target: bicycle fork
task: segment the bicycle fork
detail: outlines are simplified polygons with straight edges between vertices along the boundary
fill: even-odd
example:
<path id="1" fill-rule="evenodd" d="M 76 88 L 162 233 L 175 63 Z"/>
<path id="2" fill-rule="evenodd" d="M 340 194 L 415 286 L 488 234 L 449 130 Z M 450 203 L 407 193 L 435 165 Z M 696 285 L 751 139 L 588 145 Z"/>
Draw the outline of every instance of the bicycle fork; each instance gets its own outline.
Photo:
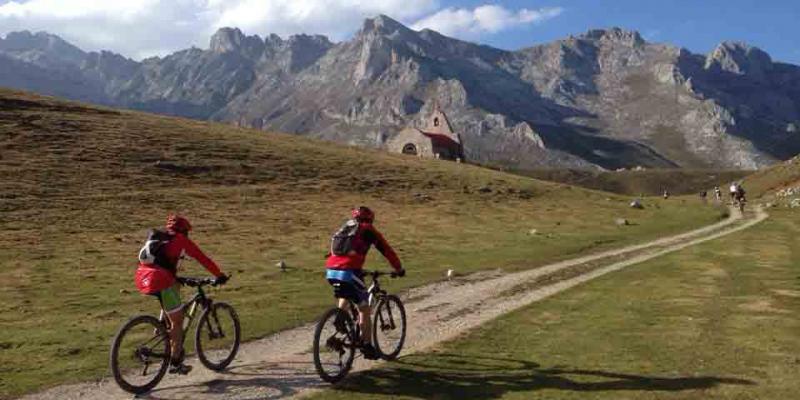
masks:
<path id="1" fill-rule="evenodd" d="M 383 302 L 381 305 L 380 303 L 377 311 L 381 329 L 390 328 L 388 329 L 394 330 L 396 327 L 389 302 Z M 388 316 L 389 323 L 387 327 L 382 308 L 386 308 L 386 313 Z M 381 307 L 381 306 L 385 304 L 385 307 Z"/>

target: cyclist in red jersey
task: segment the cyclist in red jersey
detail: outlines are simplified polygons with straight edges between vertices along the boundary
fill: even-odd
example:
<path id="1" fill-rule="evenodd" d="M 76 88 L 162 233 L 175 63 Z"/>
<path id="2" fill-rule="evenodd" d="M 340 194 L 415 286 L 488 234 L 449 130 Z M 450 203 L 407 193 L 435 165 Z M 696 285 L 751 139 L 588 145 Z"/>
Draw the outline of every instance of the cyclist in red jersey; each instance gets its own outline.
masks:
<path id="1" fill-rule="evenodd" d="M 356 304 L 359 311 L 359 323 L 362 334 L 362 351 L 366 359 L 377 359 L 378 355 L 372 344 L 371 324 L 370 320 L 371 310 L 368 301 L 367 289 L 363 281 L 363 274 L 362 270 L 368 252 L 371 246 L 375 246 L 389 262 L 396 272 L 397 276 L 405 276 L 405 271 L 398 256 L 383 236 L 374 226 L 374 214 L 369 208 L 362 206 L 352 211 L 353 220 L 359 224 L 350 249 L 345 255 L 337 255 L 330 251 L 326 263 L 326 278 L 334 289 L 334 295 L 338 300 L 338 307 L 347 310 L 348 299 Z"/>
<path id="2" fill-rule="evenodd" d="M 169 215 L 165 227 L 171 239 L 159 251 L 164 265 L 151 264 L 140 262 L 135 275 L 135 282 L 138 289 L 141 293 L 158 297 L 162 308 L 170 322 L 169 334 L 171 343 L 172 365 L 170 372 L 184 374 L 188 373 L 192 368 L 183 363 L 183 305 L 180 298 L 180 285 L 176 280 L 177 269 L 181 259 L 186 255 L 196 260 L 215 276 L 218 284 L 223 284 L 229 279 L 212 260 L 206 256 L 194 242 L 189 239 L 188 234 L 192 228 L 188 220 L 178 215 Z"/>

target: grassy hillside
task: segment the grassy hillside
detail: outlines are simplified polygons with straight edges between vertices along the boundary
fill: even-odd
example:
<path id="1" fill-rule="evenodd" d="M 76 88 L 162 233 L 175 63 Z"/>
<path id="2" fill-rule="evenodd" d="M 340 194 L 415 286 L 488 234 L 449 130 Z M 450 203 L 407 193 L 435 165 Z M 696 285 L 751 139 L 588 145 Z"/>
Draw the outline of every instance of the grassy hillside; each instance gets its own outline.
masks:
<path id="1" fill-rule="evenodd" d="M 757 172 L 747 177 L 744 181 L 745 187 L 751 196 L 758 197 L 774 194 L 775 191 L 786 188 L 800 186 L 800 157 L 796 157 Z"/>
<path id="2" fill-rule="evenodd" d="M 408 278 L 390 282 L 392 291 L 442 278 L 449 267 L 462 274 L 486 268 L 526 269 L 578 254 L 640 241 L 710 222 L 720 217 L 720 211 L 689 200 L 646 200 L 646 210 L 629 210 L 625 198 L 449 162 L 424 160 L 216 124 L 92 107 L 0 89 L 0 270 L 0 397 L 7 397 L 58 383 L 99 377 L 107 373 L 106 361 L 109 342 L 117 327 L 132 314 L 157 311 L 157 301 L 136 294 L 132 280 L 137 252 L 148 228 L 160 226 L 169 211 L 187 214 L 195 226 L 193 237 L 233 278 L 230 284 L 212 294 L 233 304 L 239 312 L 247 340 L 314 319 L 333 300 L 321 273 L 330 234 L 357 204 L 366 204 L 377 210 L 377 225 L 395 246 L 409 271 Z M 198 265 L 187 262 L 185 275 L 201 275 Z M 282 274 L 274 264 L 283 258 L 291 270 Z M 617 218 L 628 218 L 633 225 L 620 227 L 613 221 Z M 385 265 L 372 253 L 372 267 Z"/>
<path id="3" fill-rule="evenodd" d="M 357 374 L 336 389 L 323 392 L 318 399 L 534 399 L 794 399 L 800 389 L 797 372 L 800 361 L 800 292 L 796 283 L 800 270 L 800 215 L 788 209 L 771 209 L 772 217 L 751 229 L 619 271 L 560 294 L 493 321 L 427 354 L 410 355 L 376 370 Z"/>
<path id="4" fill-rule="evenodd" d="M 542 170 L 518 171 L 519 174 L 543 180 L 563 183 L 593 189 L 634 196 L 642 194 L 650 196 L 657 196 L 662 194 L 665 189 L 674 195 L 696 195 L 705 190 L 712 196 L 711 189 L 715 186 L 723 187 L 727 184 L 753 173 L 752 171 L 723 171 L 672 169 L 635 171 L 631 170 L 621 171 L 599 171 L 569 170 Z"/>

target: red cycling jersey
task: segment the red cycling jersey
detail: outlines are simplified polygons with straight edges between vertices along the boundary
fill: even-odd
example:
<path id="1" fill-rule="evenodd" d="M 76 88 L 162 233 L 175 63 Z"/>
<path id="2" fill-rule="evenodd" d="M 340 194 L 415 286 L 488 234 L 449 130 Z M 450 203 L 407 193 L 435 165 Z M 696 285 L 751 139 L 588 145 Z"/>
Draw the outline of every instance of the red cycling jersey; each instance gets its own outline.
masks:
<path id="1" fill-rule="evenodd" d="M 184 235 L 180 233 L 175 233 L 173 238 L 162 249 L 164 257 L 168 260 L 170 265 L 177 266 L 179 261 L 183 255 L 187 255 L 197 261 L 216 277 L 220 277 L 222 274 L 216 263 L 205 255 L 194 242 Z M 168 266 L 160 266 L 153 264 L 140 263 L 135 276 L 136 285 L 140 292 L 147 294 L 154 294 L 175 284 L 175 269 Z"/>
<path id="2" fill-rule="evenodd" d="M 363 268 L 369 248 L 373 245 L 378 249 L 389 262 L 394 269 L 398 271 L 402 269 L 400 260 L 392 248 L 382 235 L 371 223 L 365 222 L 361 222 L 357 233 L 353 240 L 352 246 L 352 250 L 349 254 L 340 256 L 340 255 L 329 254 L 326 263 L 326 268 L 330 269 L 345 270 L 359 270 Z"/>

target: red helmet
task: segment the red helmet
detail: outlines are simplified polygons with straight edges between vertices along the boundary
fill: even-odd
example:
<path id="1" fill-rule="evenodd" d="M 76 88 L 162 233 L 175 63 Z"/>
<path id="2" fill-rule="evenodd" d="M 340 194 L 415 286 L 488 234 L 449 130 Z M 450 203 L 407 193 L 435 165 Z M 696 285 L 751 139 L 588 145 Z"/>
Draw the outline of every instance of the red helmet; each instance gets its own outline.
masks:
<path id="1" fill-rule="evenodd" d="M 191 225 L 187 219 L 178 215 L 174 214 L 170 214 L 167 218 L 166 225 L 165 224 L 166 229 L 184 234 L 188 234 L 188 232 L 192 229 Z"/>
<path id="2" fill-rule="evenodd" d="M 370 223 L 374 221 L 375 215 L 373 211 L 367 207 L 363 206 L 358 207 L 352 210 L 352 218 L 360 222 L 368 222 Z"/>

